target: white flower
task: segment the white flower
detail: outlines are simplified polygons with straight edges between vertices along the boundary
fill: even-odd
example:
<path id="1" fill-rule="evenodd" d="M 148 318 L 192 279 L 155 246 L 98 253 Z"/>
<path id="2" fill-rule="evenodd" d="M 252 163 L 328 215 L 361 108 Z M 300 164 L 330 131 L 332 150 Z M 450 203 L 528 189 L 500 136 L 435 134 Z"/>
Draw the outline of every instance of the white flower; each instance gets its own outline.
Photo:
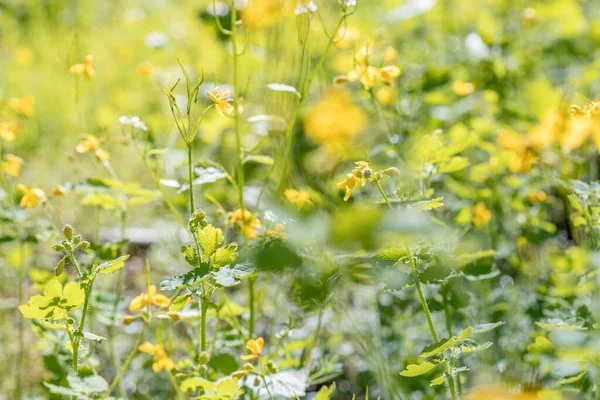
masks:
<path id="1" fill-rule="evenodd" d="M 137 116 L 130 117 L 123 115 L 119 117 L 119 121 L 122 125 L 129 126 L 133 125 L 133 128 L 143 130 L 143 131 L 147 131 L 148 129 L 147 125 Z"/>
<path id="2" fill-rule="evenodd" d="M 131 121 L 130 118 L 124 115 L 123 115 L 119 117 L 119 122 L 123 125 L 131 125 Z"/>
<path id="3" fill-rule="evenodd" d="M 149 130 L 145 123 L 141 121 L 138 121 L 134 123 L 134 128 L 139 129 L 145 131 Z"/>
<path id="4" fill-rule="evenodd" d="M 308 4 L 298 4 L 295 10 L 295 14 L 298 15 L 304 14 L 308 12 L 315 13 L 318 9 L 315 3 L 311 0 Z"/>
<path id="5" fill-rule="evenodd" d="M 308 11 L 312 13 L 316 12 L 318 8 L 317 7 L 315 3 L 311 0 L 308 4 Z"/>
<path id="6" fill-rule="evenodd" d="M 344 3 L 345 6 L 348 7 L 356 7 L 357 3 L 357 0 L 345 0 Z"/>
<path id="7" fill-rule="evenodd" d="M 158 32 L 151 32 L 144 38 L 145 45 L 149 48 L 157 49 L 166 47 L 169 42 L 169 38 L 164 33 Z"/>

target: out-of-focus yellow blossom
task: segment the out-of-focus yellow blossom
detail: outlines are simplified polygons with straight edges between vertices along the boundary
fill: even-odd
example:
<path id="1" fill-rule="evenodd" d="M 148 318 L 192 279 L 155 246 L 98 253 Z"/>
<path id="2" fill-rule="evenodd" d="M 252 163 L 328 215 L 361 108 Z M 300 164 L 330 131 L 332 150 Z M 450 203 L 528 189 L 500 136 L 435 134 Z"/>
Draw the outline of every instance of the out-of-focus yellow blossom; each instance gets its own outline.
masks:
<path id="1" fill-rule="evenodd" d="M 337 47 L 343 49 L 348 49 L 351 45 L 352 42 L 360 37 L 360 32 L 357 28 L 353 27 L 342 26 L 338 30 L 335 35 L 334 39 Z"/>
<path id="2" fill-rule="evenodd" d="M 363 187 L 366 183 L 368 178 L 372 175 L 371 164 L 365 161 L 358 161 L 354 163 L 358 166 L 351 173 L 347 174 L 344 180 L 336 184 L 337 188 L 340 189 L 346 188 L 346 192 L 344 197 L 344 201 L 347 201 L 350 197 L 355 187 L 359 184 Z"/>
<path id="3" fill-rule="evenodd" d="M 7 154 L 6 159 L 3 163 L 2 168 L 3 172 L 15 177 L 20 175 L 21 168 L 24 161 L 23 159 L 15 155 L 11 154 Z"/>
<path id="4" fill-rule="evenodd" d="M 286 189 L 284 192 L 284 196 L 288 202 L 294 205 L 299 209 L 301 209 L 306 206 L 313 204 L 308 193 L 304 191 L 300 190 L 292 189 Z"/>
<path id="5" fill-rule="evenodd" d="M 536 393 L 530 392 L 525 392 L 513 394 L 508 391 L 505 387 L 494 385 L 492 386 L 484 386 L 471 390 L 465 397 L 466 400 L 540 400 Z"/>
<path id="6" fill-rule="evenodd" d="M 546 193 L 542 191 L 532 191 L 534 190 L 530 191 L 529 192 L 527 197 L 529 202 L 533 204 L 537 203 L 541 203 L 545 201 L 547 197 Z"/>
<path id="7" fill-rule="evenodd" d="M 511 172 L 527 172 L 531 171 L 532 166 L 538 162 L 538 158 L 526 137 L 511 130 L 506 129 L 502 130 L 498 138 L 498 144 L 501 149 L 511 152 L 512 154 L 508 167 Z"/>
<path id="8" fill-rule="evenodd" d="M 556 108 L 548 111 L 544 114 L 539 125 L 531 129 L 528 133 L 529 140 L 533 148 L 540 150 L 552 143 L 558 138 L 565 125 L 566 115 L 566 111 L 562 108 Z"/>
<path id="9" fill-rule="evenodd" d="M 370 90 L 376 83 L 378 79 L 387 85 L 393 84 L 393 80 L 402 74 L 399 66 L 395 65 L 391 65 L 378 68 L 369 64 L 368 59 L 372 51 L 372 47 L 370 44 L 366 44 L 357 51 L 354 56 L 355 62 L 355 68 L 347 74 L 346 78 L 350 81 L 354 81 L 359 80 L 365 89 L 366 90 Z"/>
<path id="10" fill-rule="evenodd" d="M 33 116 L 35 114 L 34 101 L 34 97 L 30 95 L 19 98 L 10 98 L 8 101 L 8 106 L 15 112 L 24 116 L 29 117 Z"/>
<path id="11" fill-rule="evenodd" d="M 344 87 L 331 87 L 326 92 L 322 100 L 311 108 L 306 115 L 303 123 L 304 131 L 309 138 L 321 146 L 331 155 L 338 155 L 345 150 L 351 143 L 353 139 L 364 127 L 366 123 L 366 117 L 363 111 L 358 107 L 353 104 L 350 94 Z"/>
<path id="12" fill-rule="evenodd" d="M 34 57 L 33 51 L 29 48 L 25 47 L 17 47 L 14 52 L 14 57 L 16 65 L 23 67 L 27 67 L 31 65 L 33 61 Z"/>
<path id="13" fill-rule="evenodd" d="M 20 130 L 20 125 L 15 121 L 0 121 L 0 138 L 8 142 L 11 142 L 15 140 L 17 134 Z"/>
<path id="14" fill-rule="evenodd" d="M 268 230 L 265 232 L 265 236 L 268 237 L 277 237 L 282 239 L 286 239 L 286 235 L 284 232 L 284 228 L 283 224 L 277 224 L 274 229 Z"/>
<path id="15" fill-rule="evenodd" d="M 153 356 L 154 360 L 152 367 L 153 370 L 156 374 L 162 370 L 171 371 L 175 365 L 172 359 L 169 358 L 164 350 L 163 346 L 158 344 L 154 345 L 149 342 L 143 342 L 138 348 L 139 351 L 146 353 Z"/>
<path id="16" fill-rule="evenodd" d="M 393 90 L 390 86 L 386 86 L 378 89 L 376 93 L 376 97 L 379 102 L 384 105 L 388 105 L 392 103 L 394 95 L 393 94 Z"/>
<path id="17" fill-rule="evenodd" d="M 52 194 L 55 196 L 61 196 L 65 194 L 66 193 L 66 189 L 63 186 L 59 185 L 55 187 L 54 187 L 52 191 Z"/>
<path id="18" fill-rule="evenodd" d="M 518 249 L 522 249 L 529 243 L 527 238 L 524 236 L 519 236 L 517 239 L 517 247 Z"/>
<path id="19" fill-rule="evenodd" d="M 251 354 L 247 355 L 243 355 L 239 357 L 243 360 L 250 360 L 260 356 L 264 348 L 264 340 L 261 336 L 256 339 L 251 339 L 247 341 L 246 346 L 247 349 L 250 350 Z"/>
<path id="20" fill-rule="evenodd" d="M 84 75 L 88 81 L 91 81 L 96 74 L 96 72 L 92 65 L 94 59 L 93 55 L 88 55 L 84 57 L 84 62 L 80 64 L 75 64 L 70 67 L 70 73 L 74 75 Z"/>
<path id="21" fill-rule="evenodd" d="M 597 150 L 600 151 L 600 102 L 591 102 L 591 104 L 582 108 L 575 105 L 571 106 L 572 117 L 568 122 L 566 126 L 565 131 L 562 135 L 559 140 L 560 145 L 563 149 L 568 151 L 578 149 L 591 137 L 592 140 Z"/>
<path id="22" fill-rule="evenodd" d="M 153 71 L 153 67 L 152 64 L 148 63 L 142 63 L 137 66 L 137 73 L 141 76 L 146 78 L 151 76 Z"/>
<path id="23" fill-rule="evenodd" d="M 383 61 L 385 63 L 390 63 L 395 60 L 398 56 L 398 53 L 395 48 L 389 46 L 384 50 Z"/>
<path id="24" fill-rule="evenodd" d="M 528 26 L 532 25 L 535 21 L 536 17 L 536 12 L 534 8 L 528 7 L 523 10 L 522 19 L 522 23 L 524 26 Z"/>
<path id="25" fill-rule="evenodd" d="M 20 205 L 21 208 L 33 208 L 37 207 L 39 203 L 45 201 L 46 197 L 45 192 L 38 188 L 30 188 L 22 184 L 17 184 L 17 190 L 23 193 L 23 197 L 21 198 Z"/>
<path id="26" fill-rule="evenodd" d="M 142 293 L 130 301 L 129 311 L 137 311 L 142 309 L 148 305 L 155 305 L 159 307 L 167 307 L 171 304 L 169 298 L 162 294 L 157 293 L 157 289 L 155 285 L 150 285 L 148 288 L 148 293 Z"/>
<path id="27" fill-rule="evenodd" d="M 255 239 L 257 236 L 257 230 L 261 228 L 262 226 L 259 219 L 248 210 L 246 209 L 242 211 L 241 209 L 237 209 L 231 213 L 229 218 L 229 222 L 234 228 L 237 232 L 241 232 L 247 239 Z"/>
<path id="28" fill-rule="evenodd" d="M 249 0 L 247 5 L 243 10 L 243 14 L 242 19 L 244 24 L 251 29 L 259 29 L 264 28 L 270 25 L 275 21 L 280 9 L 280 4 L 279 0 Z"/>
<path id="29" fill-rule="evenodd" d="M 471 82 L 466 82 L 461 80 L 457 80 L 452 83 L 452 89 L 455 94 L 459 96 L 465 96 L 474 92 L 475 90 L 475 85 Z"/>
<path id="30" fill-rule="evenodd" d="M 215 105 L 215 107 L 221 116 L 228 115 L 233 112 L 233 106 L 229 103 L 233 100 L 229 97 L 231 92 L 227 91 L 220 92 L 218 88 L 215 87 L 213 92 L 207 91 L 206 93 L 209 98 Z"/>
<path id="31" fill-rule="evenodd" d="M 79 153 L 87 153 L 96 150 L 99 146 L 100 143 L 98 139 L 95 135 L 89 134 L 85 136 L 87 137 L 81 139 L 79 144 L 76 147 L 76 151 Z"/>
<path id="32" fill-rule="evenodd" d="M 473 223 L 475 226 L 486 225 L 491 219 L 492 215 L 483 202 L 478 202 L 473 208 Z"/>

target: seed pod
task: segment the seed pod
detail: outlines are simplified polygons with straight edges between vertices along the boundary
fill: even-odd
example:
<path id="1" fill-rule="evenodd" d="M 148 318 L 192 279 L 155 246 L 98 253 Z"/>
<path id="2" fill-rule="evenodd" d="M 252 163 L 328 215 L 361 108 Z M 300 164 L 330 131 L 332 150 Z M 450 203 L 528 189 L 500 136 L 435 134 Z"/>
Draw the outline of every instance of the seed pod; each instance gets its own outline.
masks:
<path id="1" fill-rule="evenodd" d="M 65 255 L 59 262 L 55 268 L 55 276 L 59 276 L 63 273 L 65 265 L 66 256 Z"/>

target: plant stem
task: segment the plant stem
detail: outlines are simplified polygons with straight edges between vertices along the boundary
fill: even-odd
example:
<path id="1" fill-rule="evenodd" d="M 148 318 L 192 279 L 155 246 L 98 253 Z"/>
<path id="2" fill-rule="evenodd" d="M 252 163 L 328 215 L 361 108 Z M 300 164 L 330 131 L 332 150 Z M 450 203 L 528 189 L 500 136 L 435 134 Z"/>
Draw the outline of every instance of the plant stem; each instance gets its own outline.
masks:
<path id="1" fill-rule="evenodd" d="M 188 168 L 189 188 L 189 192 L 190 212 L 190 216 L 194 214 L 195 208 L 194 200 L 193 179 L 193 147 L 192 143 L 187 143 L 188 153 Z"/>
<path id="2" fill-rule="evenodd" d="M 249 296 L 249 309 L 250 309 L 248 334 L 248 338 L 251 339 L 253 338 L 255 329 L 255 284 L 256 278 L 252 277 L 248 280 Z"/>
<path id="3" fill-rule="evenodd" d="M 319 309 L 317 326 L 313 335 L 313 337 L 310 345 L 306 352 L 306 356 L 303 362 L 303 365 L 309 366 L 310 364 L 312 352 L 316 346 L 318 342 L 318 340 L 322 326 L 322 320 L 324 312 L 324 306 Z"/>
<path id="4" fill-rule="evenodd" d="M 201 300 L 201 351 L 206 351 L 207 345 L 206 341 L 207 323 L 207 317 L 208 301 L 210 301 L 206 298 L 202 297 Z M 203 296 L 205 292 L 204 291 Z"/>
<path id="5" fill-rule="evenodd" d="M 129 354 L 118 375 L 114 379 L 106 393 L 102 397 L 103 400 L 110 395 L 115 388 L 119 383 L 129 366 L 137 352 L 142 340 L 149 323 L 145 321 L 142 329 L 132 349 Z"/>
<path id="6" fill-rule="evenodd" d="M 83 336 L 83 331 L 89 306 L 89 300 L 92 292 L 93 280 L 89 285 L 89 287 L 85 289 L 84 293 L 85 293 L 83 308 L 82 312 L 81 319 L 79 326 L 77 330 L 74 334 L 73 359 L 73 370 L 76 374 L 78 371 L 78 364 L 79 350 L 81 339 Z"/>

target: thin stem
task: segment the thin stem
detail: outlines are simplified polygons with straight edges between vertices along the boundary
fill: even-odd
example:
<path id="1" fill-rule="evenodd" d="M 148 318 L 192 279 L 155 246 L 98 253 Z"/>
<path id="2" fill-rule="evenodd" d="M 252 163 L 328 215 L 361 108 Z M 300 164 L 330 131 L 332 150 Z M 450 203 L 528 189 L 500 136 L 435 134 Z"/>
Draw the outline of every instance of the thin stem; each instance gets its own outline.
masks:
<path id="1" fill-rule="evenodd" d="M 262 379 L 269 397 L 271 400 L 274 399 L 270 390 L 266 381 L 265 377 L 261 375 L 261 379 Z"/>
<path id="2" fill-rule="evenodd" d="M 103 400 L 110 395 L 115 388 L 119 383 L 129 366 L 137 352 L 142 340 L 146 330 L 148 326 L 148 322 L 145 321 L 142 329 L 135 343 L 120 371 L 111 384 L 109 388 L 102 397 Z"/>
<path id="3" fill-rule="evenodd" d="M 237 14 L 235 4 L 232 4 L 231 10 L 231 32 L 233 67 L 233 104 L 234 112 L 233 110 L 234 125 L 236 140 L 237 170 L 237 183 L 240 207 L 243 216 L 245 209 L 243 195 L 243 191 L 245 183 L 245 177 L 243 163 L 243 153 L 240 126 L 239 111 L 239 99 L 240 95 L 239 90 L 239 60 L 237 34 Z"/>
<path id="4" fill-rule="evenodd" d="M 322 326 L 322 321 L 325 307 L 324 306 L 319 309 L 317 326 L 313 335 L 313 337 L 310 345 L 306 352 L 306 356 L 303 362 L 303 365 L 309 366 L 310 364 L 312 353 L 318 342 L 318 340 Z"/>
<path id="5" fill-rule="evenodd" d="M 188 168 L 189 188 L 189 192 L 190 212 L 190 216 L 194 214 L 195 208 L 194 200 L 193 179 L 193 147 L 192 143 L 187 143 L 188 151 Z"/>
<path id="6" fill-rule="evenodd" d="M 206 335 L 207 329 L 207 317 L 208 301 L 210 301 L 206 298 L 202 297 L 201 300 L 201 351 L 206 351 L 207 345 Z"/>
<path id="7" fill-rule="evenodd" d="M 91 294 L 93 284 L 93 280 L 89 285 L 89 287 L 85 290 L 85 294 L 83 307 L 80 324 L 77 330 L 74 334 L 74 338 L 73 357 L 73 371 L 77 373 L 78 371 L 78 364 L 79 350 L 81 339 L 83 336 L 83 331 L 89 306 L 89 301 Z"/>
<path id="8" fill-rule="evenodd" d="M 249 310 L 250 308 L 248 335 L 249 339 L 253 339 L 255 328 L 255 282 L 257 278 L 253 277 L 248 280 L 249 298 Z"/>
<path id="9" fill-rule="evenodd" d="M 389 199 L 383 190 L 378 180 L 374 180 L 373 182 L 378 189 L 384 200 L 390 208 L 394 208 L 393 207 Z"/>

